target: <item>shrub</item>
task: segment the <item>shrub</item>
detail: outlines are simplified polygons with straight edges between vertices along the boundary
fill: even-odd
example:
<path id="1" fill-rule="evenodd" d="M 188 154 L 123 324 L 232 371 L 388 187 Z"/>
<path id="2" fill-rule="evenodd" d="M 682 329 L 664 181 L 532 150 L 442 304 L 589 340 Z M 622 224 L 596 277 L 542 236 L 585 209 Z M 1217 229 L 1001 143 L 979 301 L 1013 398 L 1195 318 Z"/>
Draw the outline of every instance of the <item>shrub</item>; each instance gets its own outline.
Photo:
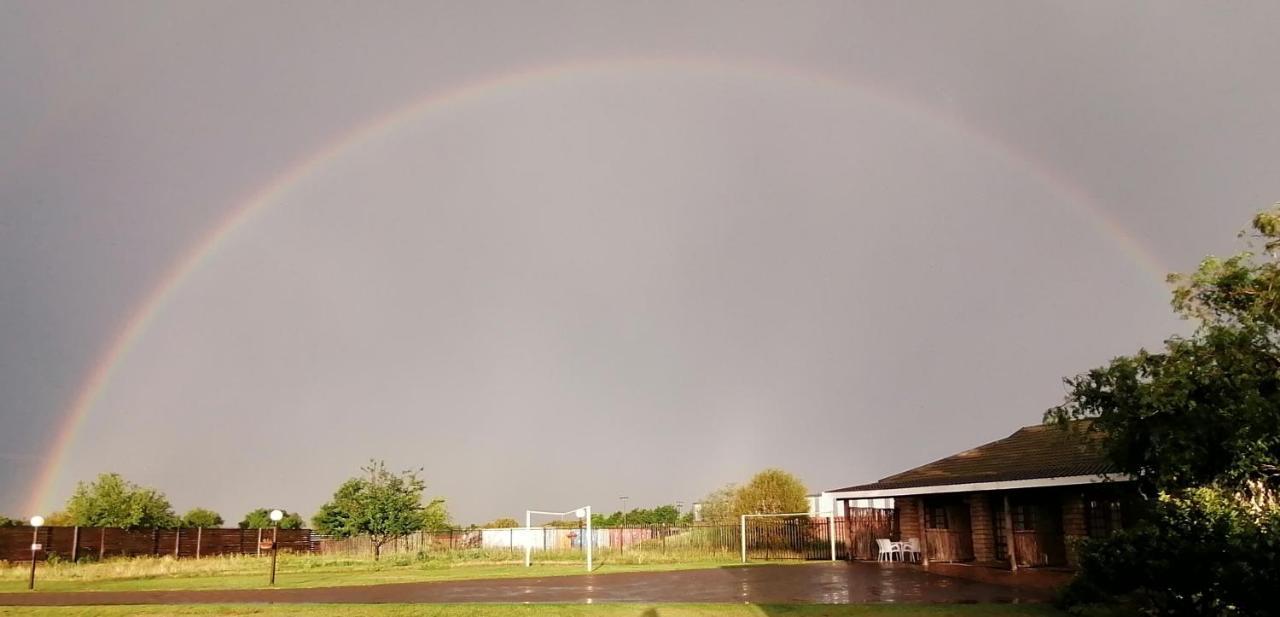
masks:
<path id="1" fill-rule="evenodd" d="M 1110 607 L 1105 614 L 1227 616 L 1251 617 L 1275 614 L 1275 586 L 1280 577 L 1280 511 L 1254 512 L 1234 495 L 1215 489 L 1190 489 L 1182 497 L 1161 496 L 1147 523 L 1105 538 L 1085 541 L 1080 545 L 1080 569 L 1076 578 L 1064 592 L 1063 600 L 1076 614 L 1097 614 L 1104 607 Z"/>

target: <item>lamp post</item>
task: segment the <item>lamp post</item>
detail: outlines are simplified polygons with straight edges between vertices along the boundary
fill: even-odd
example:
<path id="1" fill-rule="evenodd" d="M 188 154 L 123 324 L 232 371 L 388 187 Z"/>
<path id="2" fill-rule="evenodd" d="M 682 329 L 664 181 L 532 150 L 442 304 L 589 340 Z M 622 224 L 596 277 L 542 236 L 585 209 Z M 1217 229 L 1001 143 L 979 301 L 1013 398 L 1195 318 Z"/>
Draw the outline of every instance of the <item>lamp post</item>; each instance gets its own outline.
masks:
<path id="1" fill-rule="evenodd" d="M 278 509 L 273 509 L 270 514 L 270 518 L 273 523 L 273 529 L 271 545 L 271 564 L 270 585 L 274 587 L 276 576 L 277 554 L 277 539 L 279 523 L 283 517 L 283 512 Z"/>
<path id="2" fill-rule="evenodd" d="M 33 529 L 33 534 L 31 548 L 31 565 L 28 589 L 33 591 L 35 579 L 37 552 L 42 548 L 38 541 L 38 529 L 44 524 L 44 520 L 42 516 L 37 515 L 30 518 L 30 524 Z"/>

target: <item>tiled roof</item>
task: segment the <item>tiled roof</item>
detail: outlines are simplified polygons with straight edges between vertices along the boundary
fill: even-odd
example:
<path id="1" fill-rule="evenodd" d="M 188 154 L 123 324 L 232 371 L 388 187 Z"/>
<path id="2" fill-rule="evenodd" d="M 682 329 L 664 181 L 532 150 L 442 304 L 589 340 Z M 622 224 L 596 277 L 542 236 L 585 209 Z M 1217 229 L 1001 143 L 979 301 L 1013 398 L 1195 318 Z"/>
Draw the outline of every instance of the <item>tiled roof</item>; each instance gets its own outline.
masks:
<path id="1" fill-rule="evenodd" d="M 1089 475 L 1117 474 L 1118 470 L 1105 458 L 1098 443 L 1101 434 L 1086 429 L 1087 425 L 1080 424 L 1069 431 L 1057 426 L 1037 425 L 1021 428 L 1008 437 L 905 471 L 883 478 L 877 482 L 837 489 L 832 492 L 896 489 L 961 484 L 1039 479 Z"/>

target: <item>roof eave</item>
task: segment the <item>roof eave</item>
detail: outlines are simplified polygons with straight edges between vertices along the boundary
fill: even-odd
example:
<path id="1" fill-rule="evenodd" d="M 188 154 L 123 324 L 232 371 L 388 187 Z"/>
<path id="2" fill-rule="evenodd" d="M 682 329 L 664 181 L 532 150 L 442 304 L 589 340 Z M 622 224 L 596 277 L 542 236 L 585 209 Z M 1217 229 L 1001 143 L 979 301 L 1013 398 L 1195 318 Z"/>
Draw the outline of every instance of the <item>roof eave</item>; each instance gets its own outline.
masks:
<path id="1" fill-rule="evenodd" d="M 948 484 L 893 488 L 866 488 L 854 490 L 840 489 L 824 493 L 836 499 L 861 499 L 895 497 L 928 494 L 957 493 L 1070 486 L 1129 481 L 1134 479 L 1126 474 L 1085 475 L 1066 476 L 1017 480 Z"/>

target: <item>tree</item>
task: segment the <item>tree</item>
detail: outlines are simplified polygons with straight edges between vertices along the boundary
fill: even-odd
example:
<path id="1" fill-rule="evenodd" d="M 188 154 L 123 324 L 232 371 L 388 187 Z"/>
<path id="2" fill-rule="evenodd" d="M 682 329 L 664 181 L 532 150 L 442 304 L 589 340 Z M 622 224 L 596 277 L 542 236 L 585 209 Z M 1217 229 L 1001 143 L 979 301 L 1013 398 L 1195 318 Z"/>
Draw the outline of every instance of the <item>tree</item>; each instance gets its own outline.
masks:
<path id="1" fill-rule="evenodd" d="M 28 523 L 17 519 L 12 519 L 2 515 L 0 515 L 0 528 L 7 527 L 15 527 L 24 526 Z"/>
<path id="2" fill-rule="evenodd" d="M 203 508 L 193 508 L 183 515 L 181 519 L 180 526 L 186 528 L 214 528 L 221 527 L 224 523 L 224 519 L 217 513 L 211 510 Z"/>
<path id="3" fill-rule="evenodd" d="M 735 516 L 745 514 L 779 514 L 808 512 L 807 488 L 797 477 L 783 470 L 772 468 L 757 473 L 750 481 L 735 492 L 733 500 L 733 509 Z"/>
<path id="4" fill-rule="evenodd" d="M 1084 542 L 1079 551 L 1081 568 L 1064 597 L 1072 604 L 1118 604 L 1133 612 L 1154 615 L 1273 615 L 1274 583 L 1280 577 L 1280 386 L 1280 204 L 1254 218 L 1252 239 L 1264 243 L 1264 256 L 1247 251 L 1227 259 L 1208 258 L 1190 275 L 1172 275 L 1174 311 L 1198 323 L 1193 335 L 1170 337 L 1158 352 L 1142 350 L 1066 380 L 1068 393 L 1063 404 L 1047 411 L 1045 419 L 1073 430 L 1096 431 L 1106 454 L 1121 470 L 1135 477 L 1146 500 L 1147 520 L 1108 538 Z"/>
<path id="5" fill-rule="evenodd" d="M 362 468 L 362 476 L 345 481 L 336 491 L 332 500 L 323 505 L 313 520 L 316 529 L 322 533 L 341 538 L 364 534 L 369 536 L 374 549 L 375 560 L 379 558 L 381 546 L 394 539 L 425 529 L 442 529 L 448 526 L 448 518 L 442 498 L 423 503 L 423 496 L 426 486 L 418 474 L 422 470 L 394 473 L 387 470 L 383 461 L 371 461 L 369 466 Z"/>
<path id="6" fill-rule="evenodd" d="M 501 529 L 523 527 L 516 519 L 508 517 L 501 517 L 503 518 L 498 518 L 483 525 L 483 528 L 490 529 Z"/>
<path id="7" fill-rule="evenodd" d="M 164 494 L 154 489 L 142 487 L 127 481 L 115 473 L 106 473 L 98 476 L 97 480 L 89 484 L 79 483 L 66 505 L 65 510 L 71 524 L 80 526 L 133 528 L 146 527 L 173 528 L 177 526 L 179 520 Z"/>
<path id="8" fill-rule="evenodd" d="M 1074 424 L 1099 432 L 1108 455 L 1121 469 L 1139 478 L 1146 494 L 1175 493 L 1194 487 L 1214 486 L 1233 491 L 1259 507 L 1275 507 L 1280 468 L 1280 263 L 1274 251 L 1280 248 L 1280 207 L 1256 216 L 1252 227 L 1269 252 L 1263 259 L 1248 251 L 1225 260 L 1209 257 L 1191 275 L 1173 275 L 1173 308 L 1184 317 L 1201 322 L 1192 336 L 1169 338 L 1160 352 L 1141 351 L 1065 381 L 1069 391 L 1064 404 L 1047 411 L 1046 420 L 1069 426 L 1071 420 L 1086 419 L 1090 422 Z"/>
<path id="9" fill-rule="evenodd" d="M 700 509 L 702 521 L 708 523 L 716 525 L 724 525 L 736 523 L 737 517 L 734 510 L 735 497 L 739 488 L 733 484 L 727 484 L 722 487 L 713 491 L 703 498 Z"/>
<path id="10" fill-rule="evenodd" d="M 246 514 L 238 526 L 242 529 L 271 529 L 275 524 L 270 518 L 271 509 L 263 508 L 258 508 Z M 279 529 L 300 529 L 304 528 L 304 522 L 300 515 L 282 510 L 283 517 L 279 524 Z"/>

